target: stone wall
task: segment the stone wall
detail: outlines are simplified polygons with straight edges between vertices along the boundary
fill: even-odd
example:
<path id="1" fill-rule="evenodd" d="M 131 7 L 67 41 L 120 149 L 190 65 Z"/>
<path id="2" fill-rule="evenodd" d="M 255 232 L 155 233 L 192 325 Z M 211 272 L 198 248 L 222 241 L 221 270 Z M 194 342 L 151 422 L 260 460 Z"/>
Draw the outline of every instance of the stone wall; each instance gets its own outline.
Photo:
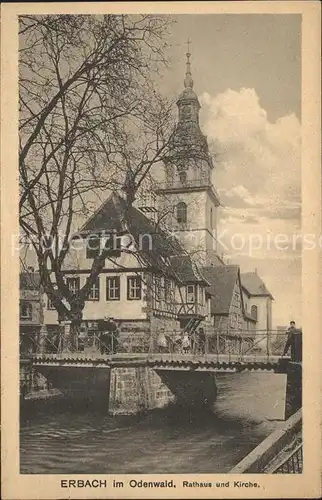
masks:
<path id="1" fill-rule="evenodd" d="M 170 390 L 163 383 L 160 377 L 153 369 L 146 367 L 129 367 L 127 368 L 113 368 L 111 371 L 110 388 L 109 405 L 109 413 L 113 415 L 118 414 L 131 414 L 155 408 L 159 408 L 165 406 L 175 398 Z"/>

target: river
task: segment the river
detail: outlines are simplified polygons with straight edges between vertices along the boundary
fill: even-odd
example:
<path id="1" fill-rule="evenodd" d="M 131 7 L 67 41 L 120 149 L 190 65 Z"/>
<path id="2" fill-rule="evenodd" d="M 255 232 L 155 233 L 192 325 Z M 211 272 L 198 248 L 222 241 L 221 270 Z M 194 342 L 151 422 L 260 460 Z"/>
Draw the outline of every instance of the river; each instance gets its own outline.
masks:
<path id="1" fill-rule="evenodd" d="M 217 376 L 218 398 L 211 411 L 192 415 L 187 412 L 178 412 L 171 408 L 152 411 L 142 416 L 122 416 L 112 417 L 99 413 L 59 406 L 54 402 L 35 402 L 35 410 L 23 415 L 20 428 L 20 469 L 22 474 L 70 474 L 179 473 L 226 473 L 271 432 L 283 424 L 286 376 L 269 373 L 246 373 L 244 374 L 221 374 Z"/>

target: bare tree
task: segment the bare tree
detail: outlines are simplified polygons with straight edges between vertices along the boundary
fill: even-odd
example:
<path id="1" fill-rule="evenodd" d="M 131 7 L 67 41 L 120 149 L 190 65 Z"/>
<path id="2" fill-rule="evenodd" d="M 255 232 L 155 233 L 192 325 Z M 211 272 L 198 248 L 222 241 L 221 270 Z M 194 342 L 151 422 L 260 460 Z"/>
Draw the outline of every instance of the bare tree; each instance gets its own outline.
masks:
<path id="1" fill-rule="evenodd" d="M 69 249 L 71 236 L 81 218 L 88 215 L 100 195 L 123 185 L 126 192 L 128 207 L 133 203 L 137 191 L 152 165 L 161 160 L 167 153 L 173 128 L 171 107 L 155 90 L 151 75 L 166 63 L 164 55 L 164 38 L 169 22 L 169 17 L 144 15 L 136 16 L 116 15 L 94 16 L 77 16 L 65 15 L 31 16 L 20 16 L 20 80 L 19 84 L 20 110 L 20 152 L 19 161 L 20 183 L 20 227 L 36 253 L 43 288 L 51 299 L 61 318 L 70 319 L 76 328 L 80 320 L 86 299 L 93 284 L 104 265 L 108 250 L 95 258 L 88 278 L 77 296 L 71 293 L 64 280 L 63 265 Z"/>
<path id="2" fill-rule="evenodd" d="M 93 210 L 101 196 L 122 187 L 126 194 L 126 205 L 122 214 L 124 218 L 153 166 L 161 161 L 180 170 L 186 163 L 207 160 L 208 150 L 206 140 L 191 130 L 176 128 L 172 114 L 173 107 L 156 91 L 152 75 L 167 64 L 164 54 L 166 32 L 171 20 L 168 16 L 139 15 L 73 16 L 68 15 L 34 16 L 20 16 L 20 150 L 19 164 L 20 176 L 20 224 L 22 232 L 31 244 L 37 257 L 42 287 L 54 305 L 60 318 L 72 321 L 72 338 L 77 332 L 86 300 L 107 259 L 111 260 L 109 248 L 104 249 L 93 260 L 92 266 L 83 287 L 75 294 L 70 291 L 64 277 L 64 265 L 74 231 Z"/>

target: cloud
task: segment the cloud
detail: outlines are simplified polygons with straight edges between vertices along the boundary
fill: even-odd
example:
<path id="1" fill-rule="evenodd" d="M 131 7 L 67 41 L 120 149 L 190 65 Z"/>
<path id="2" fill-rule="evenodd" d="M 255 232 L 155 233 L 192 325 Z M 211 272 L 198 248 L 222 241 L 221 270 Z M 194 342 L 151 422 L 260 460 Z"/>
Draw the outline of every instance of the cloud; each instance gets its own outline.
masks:
<path id="1" fill-rule="evenodd" d="M 280 118 L 274 123 L 269 122 L 266 111 L 260 106 L 259 98 L 255 90 L 242 88 L 239 92 L 229 89 L 215 97 L 205 93 L 199 98 L 203 106 L 204 119 L 203 128 L 216 157 L 216 167 L 214 177 L 214 184 L 220 189 L 224 205 L 238 208 L 257 207 L 266 207 L 268 217 L 276 218 L 276 206 L 300 203 L 300 122 L 294 113 Z M 280 217 L 289 218 L 290 211 L 286 210 L 278 212 Z"/>
<path id="2" fill-rule="evenodd" d="M 242 208 L 243 207 L 259 207 L 263 206 L 262 200 L 256 196 L 252 196 L 250 192 L 242 185 L 237 185 L 227 190 L 222 190 L 224 189 L 218 190 L 222 196 L 221 200 L 223 204 L 232 207 Z"/>
<path id="3" fill-rule="evenodd" d="M 292 220 L 297 223 L 300 219 L 301 215 L 301 207 L 299 206 L 283 206 L 283 205 L 279 207 L 273 207 L 269 210 L 265 211 L 262 211 L 262 216 L 266 216 L 268 218 L 273 219 Z"/>

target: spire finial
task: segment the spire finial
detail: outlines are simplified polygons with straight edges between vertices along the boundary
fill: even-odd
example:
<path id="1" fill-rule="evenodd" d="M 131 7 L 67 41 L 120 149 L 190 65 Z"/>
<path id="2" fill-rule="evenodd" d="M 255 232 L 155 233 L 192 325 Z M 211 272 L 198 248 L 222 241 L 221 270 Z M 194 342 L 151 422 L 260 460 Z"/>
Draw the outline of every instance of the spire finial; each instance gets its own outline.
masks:
<path id="1" fill-rule="evenodd" d="M 188 50 L 187 52 L 190 56 L 190 45 L 191 41 L 188 37 L 187 42 L 187 48 Z"/>
<path id="2" fill-rule="evenodd" d="M 190 56 L 191 56 L 190 49 L 190 45 L 191 41 L 188 37 L 187 42 L 187 51 L 186 55 L 187 59 L 186 64 L 186 73 L 184 81 L 184 84 L 185 88 L 193 88 L 193 81 L 191 73 Z"/>

